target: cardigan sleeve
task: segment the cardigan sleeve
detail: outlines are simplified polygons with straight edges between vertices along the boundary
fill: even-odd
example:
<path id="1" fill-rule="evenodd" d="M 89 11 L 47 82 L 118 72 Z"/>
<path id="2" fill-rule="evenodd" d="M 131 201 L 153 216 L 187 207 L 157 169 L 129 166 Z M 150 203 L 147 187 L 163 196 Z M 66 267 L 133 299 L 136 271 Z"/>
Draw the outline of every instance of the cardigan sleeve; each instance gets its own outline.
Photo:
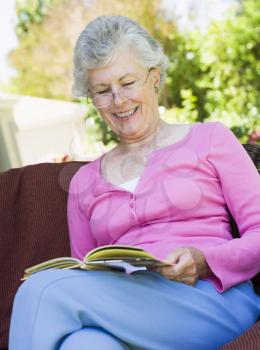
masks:
<path id="1" fill-rule="evenodd" d="M 82 260 L 88 251 L 97 247 L 97 243 L 92 234 L 89 225 L 89 221 L 86 212 L 82 206 L 81 201 L 84 196 L 84 191 L 81 190 L 80 179 L 77 172 L 72 179 L 70 183 L 69 190 L 67 208 L 67 216 L 69 231 L 71 252 L 71 256 Z"/>
<path id="2" fill-rule="evenodd" d="M 260 177 L 255 166 L 247 153 L 231 131 L 222 124 L 217 122 L 212 135 L 211 146 L 207 156 L 207 161 L 211 163 L 219 179 L 225 201 L 238 227 L 241 237 L 213 247 L 209 247 L 203 250 L 206 260 L 214 274 L 213 278 L 210 278 L 220 292 L 242 282 L 250 279 L 255 275 L 260 272 Z"/>

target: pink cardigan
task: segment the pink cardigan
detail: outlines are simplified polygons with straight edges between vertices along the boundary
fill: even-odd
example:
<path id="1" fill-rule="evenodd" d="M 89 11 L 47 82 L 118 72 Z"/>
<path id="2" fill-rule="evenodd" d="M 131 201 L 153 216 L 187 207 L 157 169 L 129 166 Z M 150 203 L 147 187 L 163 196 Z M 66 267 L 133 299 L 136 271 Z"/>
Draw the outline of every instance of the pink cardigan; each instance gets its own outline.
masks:
<path id="1" fill-rule="evenodd" d="M 219 122 L 208 122 L 206 123 L 195 123 L 188 134 L 180 141 L 152 152 L 149 157 L 143 173 L 133 193 L 107 182 L 103 177 L 100 170 L 101 157 L 79 169 L 70 182 L 68 205 L 68 219 L 72 256 L 82 259 L 89 250 L 97 246 L 109 244 L 124 244 L 142 247 L 162 260 L 166 255 L 177 247 L 192 246 L 199 248 L 204 254 L 214 276 L 209 279 L 220 292 L 251 278 L 260 271 L 260 177 L 254 165 L 246 152 L 231 131 Z M 227 207 L 237 224 L 241 235 L 241 239 L 233 239 L 231 235 Z"/>

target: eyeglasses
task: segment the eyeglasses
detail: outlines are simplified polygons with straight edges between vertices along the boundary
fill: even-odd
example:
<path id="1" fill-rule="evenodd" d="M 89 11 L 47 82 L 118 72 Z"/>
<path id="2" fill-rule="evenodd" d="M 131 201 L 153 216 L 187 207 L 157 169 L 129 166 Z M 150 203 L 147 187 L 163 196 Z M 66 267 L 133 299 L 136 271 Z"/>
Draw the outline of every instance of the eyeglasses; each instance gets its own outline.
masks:
<path id="1" fill-rule="evenodd" d="M 136 80 L 134 80 L 128 83 L 123 84 L 123 85 L 116 93 L 112 92 L 107 92 L 107 90 L 95 93 L 93 96 L 89 96 L 93 103 L 97 108 L 104 108 L 108 107 L 113 103 L 115 95 L 119 95 L 121 98 L 128 99 L 134 98 L 137 95 L 139 88 L 146 84 L 150 71 L 154 68 L 150 68 L 144 81 Z"/>

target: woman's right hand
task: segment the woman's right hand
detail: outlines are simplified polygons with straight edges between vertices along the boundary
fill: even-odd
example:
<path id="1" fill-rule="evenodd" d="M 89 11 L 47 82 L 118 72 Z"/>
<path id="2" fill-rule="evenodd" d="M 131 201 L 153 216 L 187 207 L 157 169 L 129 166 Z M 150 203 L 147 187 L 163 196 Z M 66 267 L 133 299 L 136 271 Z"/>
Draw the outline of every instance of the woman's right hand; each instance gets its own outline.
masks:
<path id="1" fill-rule="evenodd" d="M 181 247 L 183 248 L 178 248 L 173 251 L 162 261 L 168 265 L 154 268 L 151 268 L 151 270 L 161 273 L 165 278 L 183 283 L 190 285 L 194 285 L 199 278 L 203 278 L 209 276 L 212 272 L 209 267 L 203 254 L 199 249 L 192 247 Z"/>

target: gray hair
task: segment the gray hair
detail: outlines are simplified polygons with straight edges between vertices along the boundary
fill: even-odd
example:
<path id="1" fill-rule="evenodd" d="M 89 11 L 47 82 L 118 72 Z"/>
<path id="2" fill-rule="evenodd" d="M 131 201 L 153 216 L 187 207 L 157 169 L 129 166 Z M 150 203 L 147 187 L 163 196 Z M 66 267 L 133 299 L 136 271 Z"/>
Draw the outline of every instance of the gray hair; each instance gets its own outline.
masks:
<path id="1" fill-rule="evenodd" d="M 88 95 L 88 91 L 87 78 L 88 70 L 106 66 L 110 64 L 118 51 L 124 47 L 128 47 L 134 50 L 140 63 L 144 68 L 159 67 L 161 72 L 161 81 L 160 88 L 163 84 L 165 79 L 166 70 L 168 63 L 168 58 L 164 53 L 160 44 L 148 34 L 148 32 L 136 22 L 128 17 L 120 16 L 99 16 L 88 24 L 82 32 L 77 40 L 74 52 L 74 82 L 72 92 L 75 97 L 82 97 Z"/>

